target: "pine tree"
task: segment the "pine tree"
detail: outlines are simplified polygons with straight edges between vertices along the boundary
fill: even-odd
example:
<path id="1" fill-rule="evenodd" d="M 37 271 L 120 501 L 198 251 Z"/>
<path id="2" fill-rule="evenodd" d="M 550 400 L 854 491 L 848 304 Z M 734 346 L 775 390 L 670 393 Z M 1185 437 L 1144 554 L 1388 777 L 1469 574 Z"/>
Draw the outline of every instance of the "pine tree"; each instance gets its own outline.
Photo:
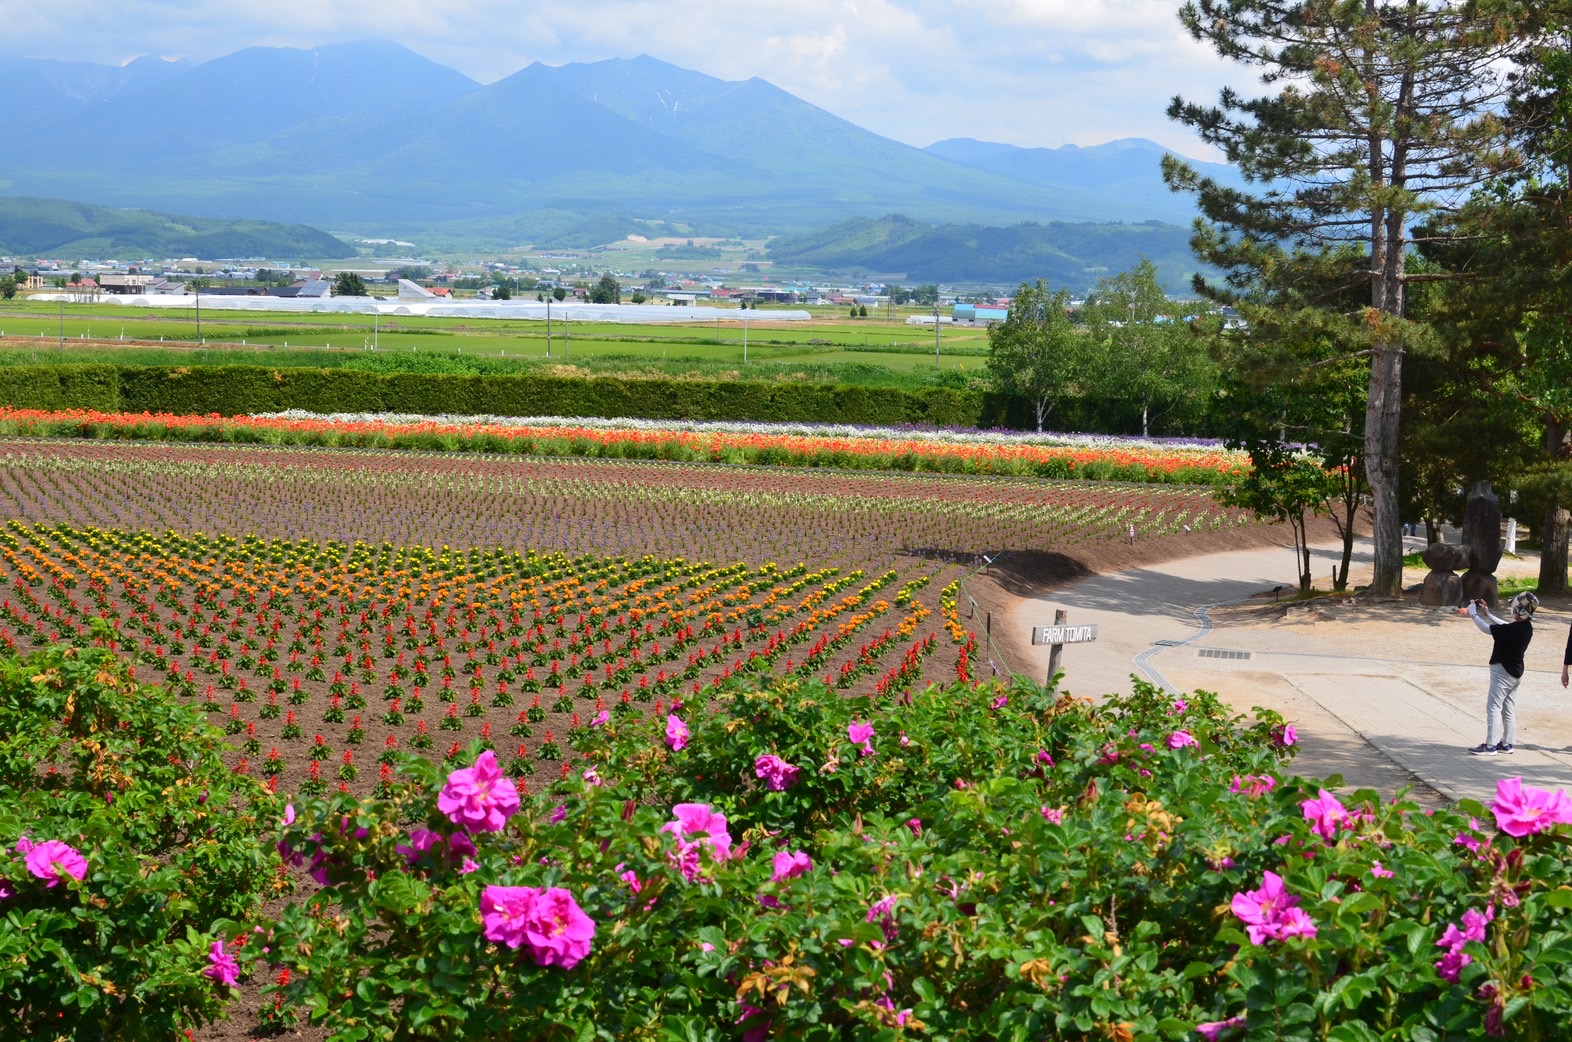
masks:
<path id="1" fill-rule="evenodd" d="M 1426 347 L 1426 331 L 1405 318 L 1405 289 L 1418 276 L 1406 270 L 1413 226 L 1513 161 L 1500 109 L 1509 87 L 1510 56 L 1525 30 L 1520 5 L 1498 0 L 1464 5 L 1432 0 L 1190 0 L 1179 13 L 1188 32 L 1226 58 L 1257 68 L 1271 93 L 1252 99 L 1225 88 L 1214 107 L 1174 99 L 1167 113 L 1222 151 L 1247 179 L 1246 191 L 1224 186 L 1168 156 L 1163 175 L 1171 188 L 1195 194 L 1202 214 L 1191 245 L 1201 259 L 1225 272 L 1220 285 L 1197 279 L 1197 289 L 1223 302 L 1264 305 L 1331 336 L 1346 354 L 1369 356 L 1364 437 L 1366 475 L 1372 492 L 1375 560 L 1373 593 L 1398 595 L 1402 577 L 1398 445 L 1405 352 Z M 1366 286 L 1368 303 L 1356 310 L 1338 307 L 1338 299 L 1353 286 Z"/>

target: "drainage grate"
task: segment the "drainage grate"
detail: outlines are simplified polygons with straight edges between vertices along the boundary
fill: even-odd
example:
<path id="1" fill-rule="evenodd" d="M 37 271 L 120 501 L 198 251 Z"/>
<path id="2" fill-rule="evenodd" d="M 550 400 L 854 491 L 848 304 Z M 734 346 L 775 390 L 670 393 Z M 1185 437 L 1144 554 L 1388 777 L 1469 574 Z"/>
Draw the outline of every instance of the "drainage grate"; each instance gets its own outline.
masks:
<path id="1" fill-rule="evenodd" d="M 1228 650 L 1222 649 L 1202 648 L 1197 651 L 1198 657 L 1220 659 L 1247 660 L 1251 658 L 1251 653 L 1247 651 Z"/>
<path id="2" fill-rule="evenodd" d="M 1181 646 L 1184 642 L 1180 640 L 1165 639 L 1153 641 L 1154 646 L 1173 647 Z"/>

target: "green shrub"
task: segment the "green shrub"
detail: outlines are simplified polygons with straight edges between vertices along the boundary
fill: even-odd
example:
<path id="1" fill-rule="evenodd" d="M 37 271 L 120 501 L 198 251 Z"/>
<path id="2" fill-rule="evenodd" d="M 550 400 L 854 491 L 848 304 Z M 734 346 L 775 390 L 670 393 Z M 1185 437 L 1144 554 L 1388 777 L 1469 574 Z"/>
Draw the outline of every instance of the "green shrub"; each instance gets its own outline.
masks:
<path id="1" fill-rule="evenodd" d="M 228 988 L 206 974 L 215 940 L 244 960 L 238 921 L 251 914 L 278 858 L 260 840 L 260 820 L 277 821 L 278 804 L 252 780 L 229 771 L 219 760 L 221 735 L 198 713 L 158 689 L 136 684 L 128 667 L 107 648 L 76 648 L 66 645 L 0 661 L 0 878 L 9 894 L 0 904 L 0 992 L 4 1037 L 38 1039 L 169 1039 L 218 1015 L 229 999 Z M 30 846 L 52 841 L 65 843 L 83 858 L 80 880 L 57 871 L 55 883 L 39 878 L 26 861 Z"/>

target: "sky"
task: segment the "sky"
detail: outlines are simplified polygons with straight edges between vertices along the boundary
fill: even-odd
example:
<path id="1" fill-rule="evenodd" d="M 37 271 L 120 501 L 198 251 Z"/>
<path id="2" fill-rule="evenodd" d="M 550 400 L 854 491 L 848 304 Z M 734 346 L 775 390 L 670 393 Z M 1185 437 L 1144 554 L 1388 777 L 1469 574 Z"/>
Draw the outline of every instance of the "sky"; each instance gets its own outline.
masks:
<path id="1" fill-rule="evenodd" d="M 40 4 L 32 0 L 0 0 L 0 56 L 121 64 L 143 54 L 201 62 L 250 46 L 298 47 L 371 39 L 389 39 L 485 84 L 537 62 L 552 65 L 645 55 L 726 80 L 759 77 L 866 129 L 919 148 L 955 136 L 1033 147 L 1095 144 L 1127 137 L 1145 137 L 1192 158 L 1215 159 L 1209 147 L 1163 115 L 1173 95 L 1209 102 L 1225 82 L 1248 87 L 1248 75 L 1189 38 L 1177 21 L 1178 0 L 797 0 L 789 3 L 752 0 L 577 0 L 571 3 L 498 4 L 495 0 L 274 0 L 250 5 L 188 0 L 125 0 L 81 6 Z"/>

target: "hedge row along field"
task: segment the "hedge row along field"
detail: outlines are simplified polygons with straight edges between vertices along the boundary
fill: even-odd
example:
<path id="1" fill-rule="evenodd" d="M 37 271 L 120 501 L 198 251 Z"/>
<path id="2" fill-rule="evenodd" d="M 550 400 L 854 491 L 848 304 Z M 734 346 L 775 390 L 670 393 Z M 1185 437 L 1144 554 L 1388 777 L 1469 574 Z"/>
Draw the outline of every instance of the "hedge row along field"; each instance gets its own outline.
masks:
<path id="1" fill-rule="evenodd" d="M 612 376 L 384 374 L 345 369 L 314 369 L 241 365 L 209 366 L 147 366 L 90 364 L 0 367 L 0 400 L 16 407 L 49 410 L 85 409 L 109 412 L 237 415 L 288 410 L 517 415 L 538 415 L 751 420 L 979 427 L 1007 420 L 1011 403 L 979 391 L 944 388 L 906 389 L 799 382 L 762 383 L 739 380 L 693 380 Z"/>
<path id="2" fill-rule="evenodd" d="M 238 745 L 230 764 L 285 791 L 370 790 L 387 781 L 386 761 L 401 748 L 451 755 L 474 740 L 498 751 L 510 774 L 567 771 L 566 734 L 606 714 L 659 715 L 675 700 L 737 673 L 817 678 L 840 692 L 894 692 L 989 671 L 958 611 L 954 583 L 971 568 L 973 547 L 1076 547 L 1121 539 L 1133 524 L 1142 539 L 1246 523 L 1196 489 L 742 469 L 708 466 L 170 445 L 0 442 L 0 510 L 13 518 L 0 533 L 0 641 L 17 649 L 63 641 L 89 645 L 95 618 L 112 626 L 111 646 L 212 715 Z"/>
<path id="3" fill-rule="evenodd" d="M 654 426 L 620 427 L 563 423 L 337 420 L 310 418 L 117 413 L 82 410 L 45 411 L 0 407 L 0 435 L 402 449 L 505 454 L 638 459 L 849 469 L 916 471 L 1211 485 L 1231 480 L 1248 468 L 1247 456 L 1214 448 L 1161 447 L 1151 443 L 1120 444 L 1115 438 L 1098 445 L 1060 446 L 1024 443 L 1017 439 L 950 441 L 920 435 L 855 437 L 720 430 L 708 431 Z"/>

